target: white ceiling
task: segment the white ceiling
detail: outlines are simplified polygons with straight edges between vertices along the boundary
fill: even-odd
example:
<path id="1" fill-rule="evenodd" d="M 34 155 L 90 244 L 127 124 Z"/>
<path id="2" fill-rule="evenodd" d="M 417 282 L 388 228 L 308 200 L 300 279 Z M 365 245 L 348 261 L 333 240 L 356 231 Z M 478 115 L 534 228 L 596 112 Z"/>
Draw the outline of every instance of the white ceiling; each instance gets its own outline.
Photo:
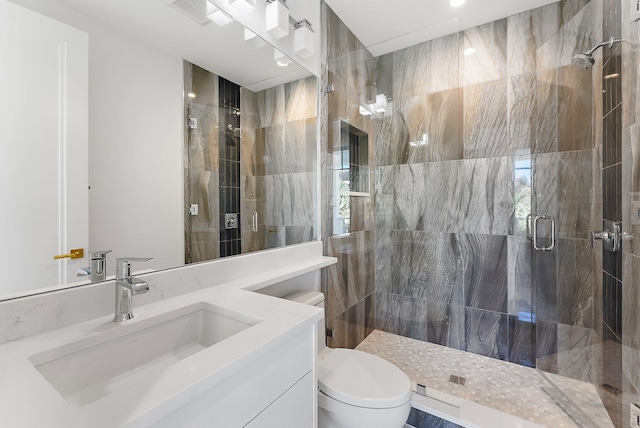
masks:
<path id="1" fill-rule="evenodd" d="M 276 65 L 273 48 L 268 45 L 257 47 L 252 43 L 244 42 L 244 26 L 235 21 L 222 28 L 213 23 L 201 25 L 185 14 L 162 0 L 58 0 L 63 3 L 163 51 L 184 59 L 226 78 L 241 86 L 256 91 L 311 75 L 312 74 L 294 62 L 285 68 Z"/>
<path id="2" fill-rule="evenodd" d="M 467 0 L 463 6 L 456 8 L 449 7 L 449 0 L 324 0 L 375 57 L 428 40 L 440 37 L 549 4 L 557 2 L 559 0 Z"/>

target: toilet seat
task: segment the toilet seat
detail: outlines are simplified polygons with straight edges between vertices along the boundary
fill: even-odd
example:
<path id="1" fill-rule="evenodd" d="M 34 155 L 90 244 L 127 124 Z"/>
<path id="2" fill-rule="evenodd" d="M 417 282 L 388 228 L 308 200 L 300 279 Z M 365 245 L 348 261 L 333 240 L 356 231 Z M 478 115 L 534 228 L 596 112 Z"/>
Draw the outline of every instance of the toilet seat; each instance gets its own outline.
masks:
<path id="1" fill-rule="evenodd" d="M 360 407 L 383 409 L 400 406 L 410 401 L 412 394 L 410 381 L 406 374 L 394 365 L 379 357 L 360 351 L 349 349 L 328 349 L 318 357 L 318 383 L 320 391 L 329 397 L 347 404 Z"/>

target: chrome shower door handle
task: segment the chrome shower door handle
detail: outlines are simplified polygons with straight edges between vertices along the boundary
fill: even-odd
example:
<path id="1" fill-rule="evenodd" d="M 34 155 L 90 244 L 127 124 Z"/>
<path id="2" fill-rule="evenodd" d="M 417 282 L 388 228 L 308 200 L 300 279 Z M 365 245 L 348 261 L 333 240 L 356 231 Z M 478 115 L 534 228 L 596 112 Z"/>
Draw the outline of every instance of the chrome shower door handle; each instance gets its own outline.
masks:
<path id="1" fill-rule="evenodd" d="M 555 246 L 556 239 L 555 232 L 555 222 L 553 218 L 547 215 L 536 215 L 534 218 L 532 231 L 533 239 L 533 246 L 536 251 L 551 251 Z M 538 228 L 538 222 L 541 220 L 549 220 L 551 223 L 551 243 L 549 247 L 542 246 L 538 246 L 538 236 L 537 232 Z"/>
<path id="2" fill-rule="evenodd" d="M 257 212 L 253 212 L 252 215 L 252 228 L 253 232 L 258 232 L 258 214 Z"/>

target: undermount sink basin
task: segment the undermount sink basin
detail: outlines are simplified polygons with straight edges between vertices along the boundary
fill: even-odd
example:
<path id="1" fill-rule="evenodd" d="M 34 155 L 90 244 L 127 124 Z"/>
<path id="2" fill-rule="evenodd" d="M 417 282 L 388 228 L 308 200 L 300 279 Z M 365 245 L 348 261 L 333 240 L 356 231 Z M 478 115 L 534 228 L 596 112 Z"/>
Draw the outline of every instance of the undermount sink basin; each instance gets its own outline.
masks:
<path id="1" fill-rule="evenodd" d="M 72 405 L 82 407 L 103 397 L 128 387 L 132 382 L 147 379 L 152 379 L 169 366 L 220 342 L 258 323 L 259 319 L 206 303 L 202 302 L 135 323 L 33 355 L 29 360 L 48 382 Z"/>

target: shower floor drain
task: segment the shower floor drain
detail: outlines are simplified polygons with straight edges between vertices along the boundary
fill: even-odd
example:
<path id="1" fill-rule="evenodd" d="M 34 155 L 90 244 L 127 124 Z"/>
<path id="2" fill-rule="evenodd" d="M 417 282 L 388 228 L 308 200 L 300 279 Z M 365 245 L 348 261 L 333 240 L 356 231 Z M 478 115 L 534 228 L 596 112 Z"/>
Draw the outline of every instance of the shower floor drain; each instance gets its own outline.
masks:
<path id="1" fill-rule="evenodd" d="M 464 377 L 459 376 L 455 375 L 451 374 L 453 375 L 450 375 L 449 382 L 450 382 L 464 386 L 466 382 L 466 378 Z"/>

